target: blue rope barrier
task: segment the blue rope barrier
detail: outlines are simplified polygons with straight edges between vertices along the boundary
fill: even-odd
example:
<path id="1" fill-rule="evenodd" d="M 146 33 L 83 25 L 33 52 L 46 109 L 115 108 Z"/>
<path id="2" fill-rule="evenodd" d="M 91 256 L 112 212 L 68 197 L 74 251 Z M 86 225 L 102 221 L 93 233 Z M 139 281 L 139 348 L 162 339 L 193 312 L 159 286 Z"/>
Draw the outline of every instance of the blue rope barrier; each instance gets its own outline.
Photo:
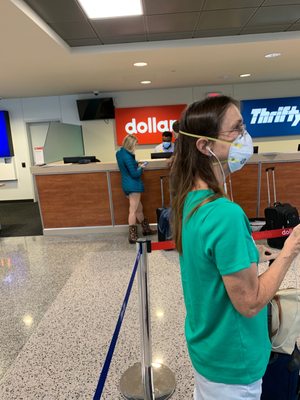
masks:
<path id="1" fill-rule="evenodd" d="M 109 369 L 115 348 L 118 338 L 120 330 L 124 317 L 128 302 L 131 292 L 136 273 L 138 265 L 141 255 L 141 249 L 137 255 L 133 270 L 127 289 L 122 305 L 112 339 L 108 350 L 104 364 L 101 371 L 97 387 L 94 395 L 93 400 L 99 400 L 102 394 L 107 377 Z"/>

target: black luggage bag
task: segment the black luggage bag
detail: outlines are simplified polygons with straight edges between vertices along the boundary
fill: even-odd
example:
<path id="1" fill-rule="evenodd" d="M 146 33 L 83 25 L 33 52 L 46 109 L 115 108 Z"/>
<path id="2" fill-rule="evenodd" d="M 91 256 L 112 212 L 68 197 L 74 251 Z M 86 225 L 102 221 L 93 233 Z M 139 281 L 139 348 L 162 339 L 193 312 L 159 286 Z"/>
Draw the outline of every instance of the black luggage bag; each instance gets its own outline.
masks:
<path id="1" fill-rule="evenodd" d="M 162 203 L 162 207 L 156 209 L 157 223 L 158 242 L 159 241 L 164 241 L 171 240 L 172 235 L 171 234 L 171 227 L 170 223 L 171 211 L 171 207 L 165 207 L 164 194 L 164 179 L 168 177 L 166 176 L 160 176 L 161 197 Z"/>
<path id="2" fill-rule="evenodd" d="M 268 365 L 262 380 L 262 392 L 260 400 L 299 400 L 299 381 L 300 359 L 300 352 L 296 343 L 295 344 L 294 350 L 291 354 L 279 353 L 273 350 L 271 353 Z M 270 340 L 271 342 L 275 332 L 272 333 L 272 305 L 269 301 L 268 306 L 268 328 Z M 269 263 L 270 266 L 274 260 L 271 260 Z"/>
<path id="3" fill-rule="evenodd" d="M 266 169 L 267 179 L 268 203 L 268 207 L 264 210 L 266 223 L 265 230 L 271 230 L 284 228 L 295 227 L 299 222 L 299 215 L 297 209 L 288 203 L 283 203 L 277 202 L 276 197 L 275 174 L 275 167 L 271 167 Z M 273 248 L 282 249 L 282 248 L 287 237 L 281 237 L 268 239 L 267 240 L 268 245 Z M 273 188 L 274 200 L 274 204 L 275 205 L 271 206 L 270 194 L 270 190 L 269 171 L 273 172 L 272 173 Z"/>
<path id="4" fill-rule="evenodd" d="M 263 375 L 261 400 L 299 400 L 298 390 L 299 392 L 299 378 L 300 354 L 297 345 L 292 355 L 272 352 L 270 358 L 264 377 Z"/>

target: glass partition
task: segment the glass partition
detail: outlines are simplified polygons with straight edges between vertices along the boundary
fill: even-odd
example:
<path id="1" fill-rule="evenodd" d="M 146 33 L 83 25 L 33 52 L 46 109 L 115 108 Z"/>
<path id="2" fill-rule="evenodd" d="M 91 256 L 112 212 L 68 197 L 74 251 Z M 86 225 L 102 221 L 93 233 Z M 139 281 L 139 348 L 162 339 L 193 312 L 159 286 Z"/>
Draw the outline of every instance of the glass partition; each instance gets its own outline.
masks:
<path id="1" fill-rule="evenodd" d="M 63 159 L 63 157 L 80 156 L 84 155 L 84 148 L 82 131 L 82 127 L 78 125 L 67 124 L 58 122 L 50 122 L 48 130 L 44 147 L 44 162 L 49 163 L 59 161 Z"/>

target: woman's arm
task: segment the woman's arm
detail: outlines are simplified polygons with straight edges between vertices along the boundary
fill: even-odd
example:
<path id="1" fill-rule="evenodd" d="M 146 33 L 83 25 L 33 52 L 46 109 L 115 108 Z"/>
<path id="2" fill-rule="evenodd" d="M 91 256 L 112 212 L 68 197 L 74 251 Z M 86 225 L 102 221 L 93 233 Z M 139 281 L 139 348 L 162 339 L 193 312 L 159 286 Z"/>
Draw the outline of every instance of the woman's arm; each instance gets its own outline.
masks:
<path id="1" fill-rule="evenodd" d="M 223 276 L 224 285 L 234 307 L 243 315 L 247 317 L 254 317 L 271 299 L 279 288 L 281 283 L 293 260 L 300 251 L 300 223 L 294 230 L 286 241 L 282 250 L 276 259 L 263 275 L 257 276 L 257 266 L 254 262 L 250 267 L 235 273 Z"/>
<path id="2" fill-rule="evenodd" d="M 133 157 L 129 156 L 130 157 L 126 157 L 125 162 L 127 169 L 132 178 L 138 178 L 142 175 L 143 171 L 143 168 L 138 166 L 136 161 Z"/>

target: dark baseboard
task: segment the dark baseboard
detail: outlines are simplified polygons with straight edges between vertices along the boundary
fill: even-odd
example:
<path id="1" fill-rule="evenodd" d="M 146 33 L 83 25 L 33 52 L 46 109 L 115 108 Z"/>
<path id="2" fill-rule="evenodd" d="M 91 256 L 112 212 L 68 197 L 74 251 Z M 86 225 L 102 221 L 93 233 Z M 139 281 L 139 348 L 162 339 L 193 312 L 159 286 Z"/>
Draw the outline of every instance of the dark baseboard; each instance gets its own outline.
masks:
<path id="1" fill-rule="evenodd" d="M 27 202 L 25 203 L 30 202 L 34 202 L 34 199 L 19 199 L 17 200 L 0 200 L 0 203 L 18 203 L 16 202 L 20 203 Z"/>

